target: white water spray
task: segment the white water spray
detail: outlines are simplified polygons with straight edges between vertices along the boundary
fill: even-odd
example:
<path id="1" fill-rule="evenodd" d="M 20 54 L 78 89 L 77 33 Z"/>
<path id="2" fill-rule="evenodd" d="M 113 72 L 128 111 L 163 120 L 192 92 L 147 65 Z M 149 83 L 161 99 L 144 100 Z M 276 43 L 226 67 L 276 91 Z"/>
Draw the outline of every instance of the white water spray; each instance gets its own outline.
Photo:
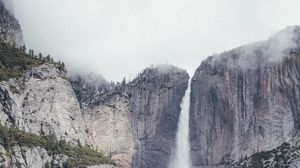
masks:
<path id="1" fill-rule="evenodd" d="M 190 95 L 190 83 L 189 81 L 188 88 L 181 103 L 181 111 L 178 125 L 178 129 L 176 137 L 176 147 L 171 157 L 171 161 L 169 167 L 170 168 L 190 168 L 191 166 L 190 153 L 189 133 L 189 115 Z"/>

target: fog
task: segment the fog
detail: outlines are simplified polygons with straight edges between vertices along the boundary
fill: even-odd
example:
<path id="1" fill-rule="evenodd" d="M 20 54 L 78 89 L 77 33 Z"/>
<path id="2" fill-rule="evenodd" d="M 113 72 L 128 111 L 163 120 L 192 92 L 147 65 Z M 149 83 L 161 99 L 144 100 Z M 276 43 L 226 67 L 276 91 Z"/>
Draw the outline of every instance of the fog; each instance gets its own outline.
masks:
<path id="1" fill-rule="evenodd" d="M 107 80 L 121 80 L 124 76 L 132 78 L 143 69 L 154 64 L 171 64 L 187 70 L 192 75 L 194 71 L 207 56 L 237 47 L 241 45 L 267 39 L 279 30 L 283 29 L 290 25 L 298 25 L 300 16 L 300 0 L 294 0 L 225 0 L 153 0 L 149 1 L 137 0 L 12 0 L 14 12 L 22 27 L 27 48 L 33 48 L 36 52 L 49 53 L 57 60 L 61 60 L 66 63 L 70 71 L 89 71 L 103 74 Z"/>

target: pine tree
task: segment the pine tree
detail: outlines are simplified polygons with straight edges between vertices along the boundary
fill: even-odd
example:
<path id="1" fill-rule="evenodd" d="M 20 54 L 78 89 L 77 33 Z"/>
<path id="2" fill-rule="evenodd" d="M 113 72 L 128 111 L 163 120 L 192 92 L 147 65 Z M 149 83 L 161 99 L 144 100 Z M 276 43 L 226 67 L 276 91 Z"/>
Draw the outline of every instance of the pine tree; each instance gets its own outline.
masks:
<path id="1" fill-rule="evenodd" d="M 34 56 L 35 54 L 34 55 L 34 50 L 33 49 L 29 49 L 29 55 Z"/>
<path id="2" fill-rule="evenodd" d="M 42 53 L 39 53 L 38 56 L 39 59 L 42 59 L 43 57 Z"/>
<path id="3" fill-rule="evenodd" d="M 51 166 L 48 160 L 45 164 L 45 168 L 51 168 Z"/>
<path id="4" fill-rule="evenodd" d="M 125 87 L 126 83 L 126 78 L 124 77 L 121 84 L 122 87 Z"/>
<path id="5" fill-rule="evenodd" d="M 50 62 L 51 59 L 50 55 L 47 55 L 46 57 L 46 61 Z"/>
<path id="6" fill-rule="evenodd" d="M 26 46 L 24 44 L 22 47 L 22 50 L 25 54 L 26 50 Z"/>

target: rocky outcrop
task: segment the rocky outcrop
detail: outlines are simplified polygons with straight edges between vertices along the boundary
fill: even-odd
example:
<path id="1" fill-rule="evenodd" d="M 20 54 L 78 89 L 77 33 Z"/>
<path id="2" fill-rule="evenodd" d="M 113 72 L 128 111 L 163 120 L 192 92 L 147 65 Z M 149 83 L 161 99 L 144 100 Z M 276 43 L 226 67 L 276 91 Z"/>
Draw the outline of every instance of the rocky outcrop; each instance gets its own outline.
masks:
<path id="1" fill-rule="evenodd" d="M 276 148 L 268 151 L 259 152 L 255 154 L 248 158 L 243 158 L 232 166 L 234 168 L 240 168 L 244 167 L 253 168 L 260 168 L 260 167 L 264 168 L 283 167 L 294 168 L 298 168 L 300 165 L 300 146 L 296 144 L 292 145 L 288 143 L 283 143 L 283 144 Z"/>
<path id="2" fill-rule="evenodd" d="M 88 107 L 100 105 L 98 104 L 105 102 L 104 98 L 103 100 L 105 94 L 114 90 L 114 84 L 108 82 L 100 75 L 95 74 L 91 73 L 83 73 L 79 74 L 69 74 L 68 78 L 75 92 L 77 98 L 79 102 L 82 109 L 84 109 Z"/>
<path id="3" fill-rule="evenodd" d="M 59 154 L 49 155 L 49 152 L 45 149 L 40 147 L 36 147 L 32 148 L 26 147 L 15 146 L 10 153 L 7 151 L 1 146 L 0 147 L 0 164 L 5 167 L 14 168 L 48 168 L 52 167 L 59 168 L 68 167 L 65 163 L 67 162 L 69 157 L 65 155 L 61 154 Z M 85 166 L 83 167 L 88 168 L 114 168 L 114 165 L 104 164 L 103 165 Z"/>
<path id="4" fill-rule="evenodd" d="M 106 156 L 110 156 L 119 167 L 153 167 L 162 168 L 167 167 L 170 158 L 171 150 L 175 143 L 176 133 L 180 110 L 180 104 L 188 84 L 188 76 L 186 72 L 177 68 L 169 66 L 163 66 L 155 68 L 148 68 L 138 77 L 133 81 L 126 85 L 121 86 L 112 91 L 106 91 L 97 105 L 93 101 L 84 108 L 80 109 L 79 102 L 71 85 L 66 77 L 66 73 L 58 64 L 44 64 L 26 72 L 21 78 L 2 81 L 0 85 L 1 93 L 0 103 L 2 111 L 0 115 L 1 124 L 11 127 L 15 127 L 39 135 L 53 135 L 58 139 L 62 139 L 75 144 L 87 145 L 104 152 Z M 81 90 L 76 90 L 77 94 Z M 88 87 L 83 91 L 89 90 Z"/>
<path id="5" fill-rule="evenodd" d="M 178 120 L 181 109 L 180 106 L 182 99 L 188 86 L 188 74 L 184 71 L 171 66 L 158 66 L 160 67 L 147 69 L 135 80 L 128 85 L 127 90 L 128 95 L 130 98 L 130 112 L 134 138 L 136 147 L 136 152 L 133 159 L 133 167 L 148 168 L 166 168 L 170 161 L 170 157 L 172 149 L 175 145 Z"/>
<path id="6" fill-rule="evenodd" d="M 73 89 L 66 77 L 66 73 L 60 64 L 53 64 L 47 63 L 27 71 L 19 78 L 12 78 L 7 81 L 0 82 L 0 119 L 1 125 L 6 127 L 15 128 L 44 137 L 52 137 L 58 140 L 62 140 L 73 145 L 93 146 L 87 131 L 86 125 L 83 119 L 83 115 Z M 68 160 L 68 156 L 61 154 L 50 154 L 45 148 L 38 146 L 28 147 L 15 145 L 8 152 L 0 142 L 0 147 L 3 148 L 2 152 L 3 160 L 0 164 L 9 167 L 28 167 L 32 168 L 39 167 L 44 167 L 48 163 L 54 166 L 60 167 Z M 113 165 L 98 165 L 98 167 L 108 168 L 113 167 Z M 0 139 L 4 138 L 1 135 Z"/>
<path id="7" fill-rule="evenodd" d="M 2 125 L 19 128 L 28 132 L 40 135 L 47 135 L 52 134 L 59 139 L 63 139 L 74 144 L 86 144 L 85 124 L 84 124 L 79 105 L 74 92 L 70 84 L 66 79 L 66 73 L 60 67 L 60 65 L 52 64 L 44 64 L 40 66 L 33 68 L 25 73 L 21 78 L 15 79 L 11 79 L 8 81 L 2 81 L 0 84 L 0 120 Z"/>
<path id="8" fill-rule="evenodd" d="M 11 12 L 9 12 L 7 8 L 3 5 L 5 5 L 3 1 L 4 0 L 1 0 L 0 3 L 0 38 L 9 43 L 14 44 L 19 47 L 20 46 L 24 45 L 22 32 L 21 27 L 18 21 Z"/>
<path id="9" fill-rule="evenodd" d="M 300 42 L 300 27 L 290 27 L 275 35 L 266 41 L 240 47 L 224 53 L 210 57 L 204 61 L 196 71 L 192 80 L 191 91 L 190 120 L 190 134 L 192 163 L 195 167 L 206 166 L 229 165 L 237 161 L 242 158 L 248 157 L 254 153 L 272 149 L 277 147 L 286 142 L 291 142 L 297 137 L 299 129 L 300 85 Z"/>
<path id="10" fill-rule="evenodd" d="M 104 152 L 106 156 L 110 156 L 115 162 L 119 167 L 130 168 L 131 166 L 133 154 L 135 153 L 135 146 L 132 131 L 131 118 L 129 110 L 129 102 L 128 98 L 122 95 L 115 94 L 104 104 L 96 106 L 89 107 L 83 110 L 83 114 L 85 123 L 87 128 L 86 131 L 89 135 L 91 137 L 90 142 L 94 148 L 99 149 Z"/>
<path id="11" fill-rule="evenodd" d="M 0 161 L 1 165 L 5 167 L 16 168 L 24 168 L 28 167 L 33 168 L 39 168 L 46 167 L 46 165 L 51 165 L 54 167 L 63 167 L 62 163 L 63 163 L 67 160 L 67 156 L 61 155 L 59 155 L 49 156 L 48 152 L 43 148 L 38 147 L 32 148 L 16 146 L 12 148 L 11 154 L 9 154 L 1 145 L 0 152 L 1 150 Z"/>
<path id="12" fill-rule="evenodd" d="M 158 168 L 166 168 L 169 162 L 172 147 L 175 145 L 175 139 L 180 110 L 180 104 L 188 84 L 188 74 L 184 71 L 171 66 L 161 66 L 154 68 L 148 68 L 133 81 L 125 85 L 117 87 L 114 91 L 106 93 L 102 97 L 99 105 L 93 104 L 83 110 L 84 120 L 87 125 L 87 131 L 91 137 L 91 144 L 94 144 L 96 148 L 101 149 L 108 155 L 112 157 L 119 167 Z"/>
<path id="13" fill-rule="evenodd" d="M 53 161 L 53 167 L 54 165 L 58 166 L 62 166 L 63 161 L 64 161 L 68 158 L 61 156 L 57 155 L 53 157 L 53 158 L 49 156 L 47 151 L 44 149 L 39 147 L 31 148 L 25 147 L 15 146 L 12 150 L 10 155 L 2 146 L 1 149 L 1 157 L 0 155 L 1 161 L 1 165 L 7 167 L 13 167 L 11 168 L 18 167 L 26 168 L 24 167 L 38 168 L 45 167 L 45 165 L 49 163 L 49 166 Z"/>

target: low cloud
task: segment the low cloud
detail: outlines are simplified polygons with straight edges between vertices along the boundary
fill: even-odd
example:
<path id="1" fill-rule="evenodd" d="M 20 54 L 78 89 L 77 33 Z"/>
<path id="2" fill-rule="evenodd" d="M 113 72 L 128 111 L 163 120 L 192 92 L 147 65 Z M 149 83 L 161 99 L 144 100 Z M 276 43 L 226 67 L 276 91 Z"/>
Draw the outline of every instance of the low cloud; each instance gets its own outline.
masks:
<path id="1" fill-rule="evenodd" d="M 291 51 L 296 51 L 300 46 L 300 26 L 290 26 L 280 31 L 279 31 L 273 35 L 267 40 L 245 45 L 220 54 L 216 54 L 211 57 L 209 63 L 213 66 L 218 66 L 221 64 L 225 64 L 230 67 L 231 66 L 236 68 L 237 66 L 240 68 L 245 70 L 250 69 L 255 69 L 262 63 L 276 63 L 281 62 L 283 58 L 290 54 Z"/>
<path id="2" fill-rule="evenodd" d="M 4 5 L 6 9 L 10 12 L 11 12 L 12 15 L 13 13 L 13 1 L 11 0 L 0 0 Z"/>
<path id="3" fill-rule="evenodd" d="M 288 25 L 299 25 L 300 12 L 298 8 L 300 4 L 299 0 L 284 1 L 280 0 L 226 0 L 183 0 L 154 0 L 148 1 L 126 0 L 35 0 L 12 0 L 14 4 L 14 11 L 22 26 L 27 47 L 46 54 L 50 53 L 55 59 L 64 61 L 70 71 L 77 70 L 83 70 L 101 73 L 108 80 L 121 81 L 124 76 L 132 79 L 143 69 L 153 64 L 171 64 L 187 70 L 191 74 L 207 56 L 245 44 L 266 39 L 279 30 L 283 29 Z"/>

